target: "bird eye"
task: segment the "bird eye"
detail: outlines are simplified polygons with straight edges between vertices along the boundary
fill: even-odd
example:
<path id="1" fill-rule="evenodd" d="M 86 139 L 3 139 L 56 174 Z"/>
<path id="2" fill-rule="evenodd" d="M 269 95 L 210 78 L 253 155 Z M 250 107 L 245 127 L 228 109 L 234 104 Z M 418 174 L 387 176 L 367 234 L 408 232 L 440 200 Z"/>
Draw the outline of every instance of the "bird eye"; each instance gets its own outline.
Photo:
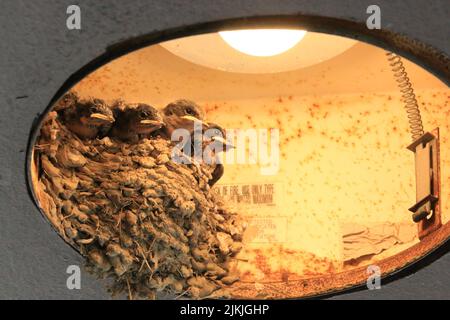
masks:
<path id="1" fill-rule="evenodd" d="M 195 115 L 195 111 L 193 109 L 189 108 L 187 108 L 186 111 L 187 114 L 191 115 Z"/>
<path id="2" fill-rule="evenodd" d="M 146 111 L 142 111 L 141 113 L 140 111 L 140 116 L 141 118 L 145 118 L 148 117 L 148 113 Z"/>

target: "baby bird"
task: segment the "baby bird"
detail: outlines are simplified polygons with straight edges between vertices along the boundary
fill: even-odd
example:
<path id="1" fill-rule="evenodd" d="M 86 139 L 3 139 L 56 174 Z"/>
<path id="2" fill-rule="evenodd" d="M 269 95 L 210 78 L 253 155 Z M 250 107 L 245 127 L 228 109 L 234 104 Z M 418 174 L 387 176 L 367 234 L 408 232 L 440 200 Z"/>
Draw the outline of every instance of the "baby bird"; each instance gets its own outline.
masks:
<path id="1" fill-rule="evenodd" d="M 226 133 L 224 129 L 218 125 L 214 123 L 209 123 L 209 128 L 204 134 L 204 150 L 207 149 L 209 150 L 204 151 L 204 157 L 204 161 L 213 166 L 212 177 L 208 182 L 209 186 L 213 187 L 216 182 L 223 176 L 224 172 L 224 168 L 223 164 L 219 161 L 217 152 L 224 151 L 224 153 L 235 146 L 227 141 L 226 137 Z"/>
<path id="2" fill-rule="evenodd" d="M 170 139 L 174 130 L 182 128 L 186 129 L 192 134 L 194 130 L 194 125 L 196 122 L 201 124 L 202 126 L 207 127 L 208 125 L 203 121 L 205 116 L 204 112 L 201 107 L 194 102 L 189 100 L 181 99 L 168 104 L 162 111 L 164 118 L 165 127 L 164 128 L 163 133 L 166 137 L 166 138 Z"/>
<path id="3" fill-rule="evenodd" d="M 80 99 L 76 93 L 70 91 L 66 93 L 55 103 L 54 107 L 53 105 L 53 110 L 59 112 L 65 109 L 73 106 L 77 104 Z"/>
<path id="4" fill-rule="evenodd" d="M 115 107 L 114 112 L 116 120 L 111 131 L 111 136 L 120 140 L 127 142 L 136 143 L 142 138 L 148 136 L 152 133 L 162 128 L 164 124 L 162 117 L 157 109 L 147 104 L 139 103 L 141 104 L 128 104 L 121 107 Z"/>
<path id="5" fill-rule="evenodd" d="M 64 125 L 81 139 L 92 139 L 105 136 L 110 129 L 114 121 L 113 113 L 103 100 L 99 99 L 94 99 L 90 100 L 77 100 L 73 101 L 72 105 L 66 107 L 58 112 L 61 119 Z"/>

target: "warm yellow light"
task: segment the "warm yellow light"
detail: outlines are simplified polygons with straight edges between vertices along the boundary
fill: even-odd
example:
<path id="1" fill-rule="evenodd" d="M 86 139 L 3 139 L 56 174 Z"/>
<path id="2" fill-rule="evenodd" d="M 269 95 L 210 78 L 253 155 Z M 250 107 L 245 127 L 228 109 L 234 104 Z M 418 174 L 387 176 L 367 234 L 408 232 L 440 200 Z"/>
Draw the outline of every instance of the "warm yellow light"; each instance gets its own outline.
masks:
<path id="1" fill-rule="evenodd" d="M 255 29 L 252 30 L 223 31 L 219 33 L 226 43 L 235 49 L 243 53 L 254 56 L 273 56 L 284 52 L 290 49 L 300 42 L 305 35 L 307 31 L 300 30 L 278 29 Z"/>

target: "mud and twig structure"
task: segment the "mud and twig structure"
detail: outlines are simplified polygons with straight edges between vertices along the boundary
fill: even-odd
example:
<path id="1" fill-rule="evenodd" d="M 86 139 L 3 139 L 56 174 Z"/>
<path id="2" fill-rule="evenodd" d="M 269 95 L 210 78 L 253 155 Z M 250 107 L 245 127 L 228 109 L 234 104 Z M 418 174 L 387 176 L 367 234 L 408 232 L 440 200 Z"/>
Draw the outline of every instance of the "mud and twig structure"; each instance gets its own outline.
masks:
<path id="1" fill-rule="evenodd" d="M 111 288 L 112 293 L 125 293 L 131 298 L 156 298 L 158 292 L 194 298 L 217 297 L 227 297 L 226 287 L 238 279 L 233 273 L 233 257 L 240 251 L 244 225 L 237 214 L 228 210 L 209 185 L 213 168 L 209 165 L 199 163 L 181 164 L 171 160 L 172 142 L 157 135 L 149 136 L 133 143 L 121 141 L 110 136 L 82 139 L 71 131 L 62 119 L 60 111 L 76 100 L 67 98 L 58 104 L 58 111 L 51 111 L 42 125 L 41 132 L 34 149 L 34 190 L 42 210 L 61 236 L 85 257 L 88 270 L 102 278 L 109 277 L 115 279 Z"/>

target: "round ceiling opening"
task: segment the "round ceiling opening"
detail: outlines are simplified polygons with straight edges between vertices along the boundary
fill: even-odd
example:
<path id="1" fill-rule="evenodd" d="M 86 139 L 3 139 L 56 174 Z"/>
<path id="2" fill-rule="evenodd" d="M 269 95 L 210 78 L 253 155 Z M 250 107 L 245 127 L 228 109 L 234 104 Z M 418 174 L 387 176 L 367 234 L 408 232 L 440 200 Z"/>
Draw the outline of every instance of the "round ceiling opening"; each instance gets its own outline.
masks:
<path id="1" fill-rule="evenodd" d="M 301 30 L 238 30 L 231 33 L 209 33 L 162 42 L 129 53 L 104 65 L 82 79 L 54 104 L 42 120 L 32 149 L 31 184 L 38 206 L 61 236 L 84 256 L 90 272 L 114 280 L 113 291 L 136 297 L 156 298 L 163 293 L 172 297 L 203 298 L 295 298 L 327 293 L 366 283 L 368 265 L 377 265 L 388 275 L 411 263 L 448 237 L 450 200 L 448 186 L 438 183 L 450 179 L 445 166 L 450 158 L 448 107 L 449 87 L 416 64 L 371 45 L 347 38 Z M 430 182 L 415 179 L 425 166 L 425 172 L 433 172 Z M 433 213 L 431 218 L 425 221 L 419 217 L 424 211 Z M 411 125 L 419 134 L 411 145 Z M 434 237 L 423 237 L 425 231 Z"/>
<path id="2" fill-rule="evenodd" d="M 163 47 L 172 53 L 195 64 L 223 71 L 242 73 L 273 73 L 290 71 L 308 67 L 327 61 L 341 54 L 355 45 L 357 41 L 348 38 L 313 32 L 306 32 L 302 30 L 278 29 L 259 29 L 254 30 L 245 30 L 229 31 L 186 37 L 161 43 Z"/>

